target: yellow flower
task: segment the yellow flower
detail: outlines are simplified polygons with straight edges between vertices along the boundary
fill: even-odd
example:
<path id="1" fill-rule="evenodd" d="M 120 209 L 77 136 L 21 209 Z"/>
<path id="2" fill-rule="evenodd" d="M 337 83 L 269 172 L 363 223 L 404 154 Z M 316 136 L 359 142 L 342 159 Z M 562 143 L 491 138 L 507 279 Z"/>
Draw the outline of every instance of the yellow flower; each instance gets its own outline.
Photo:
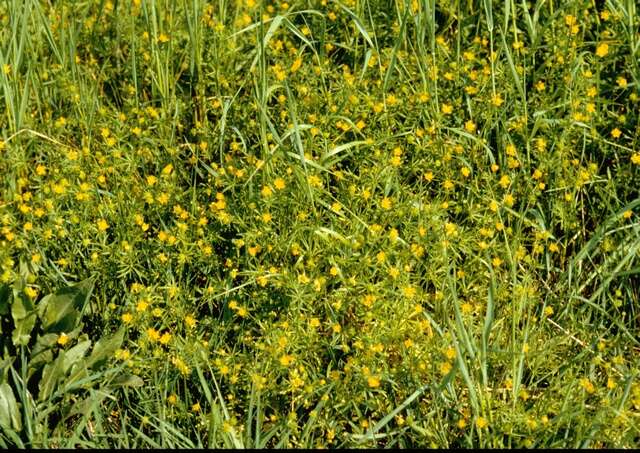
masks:
<path id="1" fill-rule="evenodd" d="M 384 197 L 380 203 L 380 205 L 383 209 L 387 210 L 391 208 L 392 206 L 392 202 L 390 198 L 386 197 Z"/>
<path id="2" fill-rule="evenodd" d="M 107 223 L 105 219 L 99 219 L 96 224 L 98 228 L 99 231 L 105 231 L 109 228 L 109 224 Z"/>
<path id="3" fill-rule="evenodd" d="M 70 340 L 70 339 L 65 333 L 61 333 L 58 338 L 57 341 L 58 344 L 62 346 L 66 345 Z"/>
<path id="4" fill-rule="evenodd" d="M 365 296 L 364 297 L 362 303 L 368 308 L 369 308 L 373 305 L 377 298 L 375 295 L 369 294 Z"/>
<path id="5" fill-rule="evenodd" d="M 170 163 L 164 167 L 162 171 L 162 174 L 165 175 L 170 175 L 173 170 L 173 165 Z"/>
<path id="6" fill-rule="evenodd" d="M 378 388 L 380 385 L 380 379 L 374 376 L 369 376 L 367 379 L 367 383 L 370 388 Z"/>
<path id="7" fill-rule="evenodd" d="M 308 179 L 308 183 L 313 187 L 317 187 L 318 188 L 322 187 L 322 180 L 316 175 L 309 175 L 307 179 Z"/>
<path id="8" fill-rule="evenodd" d="M 466 131 L 470 133 L 474 133 L 476 130 L 476 124 L 472 121 L 470 120 L 465 123 L 465 127 Z"/>
<path id="9" fill-rule="evenodd" d="M 172 336 L 169 332 L 165 332 L 160 338 L 159 340 L 161 344 L 166 345 L 170 342 Z"/>
<path id="10" fill-rule="evenodd" d="M 608 54 L 609 48 L 608 44 L 606 43 L 602 43 L 597 46 L 597 47 L 595 52 L 598 57 L 604 57 Z"/>
<path id="11" fill-rule="evenodd" d="M 510 194 L 506 194 L 504 197 L 504 202 L 507 206 L 512 207 L 515 202 L 515 198 Z"/>
<path id="12" fill-rule="evenodd" d="M 452 368 L 452 364 L 448 362 L 442 362 L 439 367 L 439 370 L 440 372 L 443 376 L 448 374 L 451 370 Z"/>
<path id="13" fill-rule="evenodd" d="M 160 337 L 160 333 L 156 330 L 155 329 L 150 327 L 146 331 L 148 337 L 151 342 L 154 342 L 159 341 Z"/>
<path id="14" fill-rule="evenodd" d="M 481 417 L 478 417 L 476 421 L 476 425 L 478 429 L 483 429 L 487 427 L 488 426 L 488 422 L 485 418 Z"/>
<path id="15" fill-rule="evenodd" d="M 583 378 L 579 380 L 580 384 L 580 385 L 587 393 L 592 394 L 596 391 L 595 387 L 591 381 L 587 378 Z"/>
<path id="16" fill-rule="evenodd" d="M 279 177 L 274 180 L 274 186 L 277 190 L 281 190 L 285 188 L 286 187 L 286 183 L 284 179 Z"/>
<path id="17" fill-rule="evenodd" d="M 503 104 L 504 100 L 499 94 L 497 94 L 492 97 L 492 101 L 491 101 L 494 106 L 499 107 Z"/>
<path id="18" fill-rule="evenodd" d="M 148 306 L 148 302 L 145 300 L 140 300 L 136 306 L 136 311 L 140 313 L 140 312 L 144 312 L 147 308 Z"/>
<path id="19" fill-rule="evenodd" d="M 413 298 L 416 294 L 416 288 L 412 286 L 405 286 L 403 289 L 403 294 L 408 298 Z"/>
<path id="20" fill-rule="evenodd" d="M 622 133 L 619 128 L 614 128 L 611 132 L 611 136 L 616 139 L 620 137 Z"/>
<path id="21" fill-rule="evenodd" d="M 447 359 L 452 360 L 456 357 L 456 351 L 454 347 L 448 347 L 445 351 L 444 353 L 447 358 Z"/>
<path id="22" fill-rule="evenodd" d="M 446 115 L 450 114 L 453 112 L 453 108 L 450 104 L 446 104 L 446 103 L 442 105 L 442 113 Z"/>
<path id="23" fill-rule="evenodd" d="M 300 69 L 300 68 L 302 64 L 302 58 L 298 57 L 293 63 L 290 69 L 290 72 L 294 73 L 295 72 Z"/>
<path id="24" fill-rule="evenodd" d="M 445 232 L 446 236 L 453 236 L 453 235 L 457 234 L 457 227 L 455 224 L 448 222 L 446 223 L 445 224 Z"/>
<path id="25" fill-rule="evenodd" d="M 288 366 L 294 362 L 295 358 L 291 355 L 286 354 L 282 356 L 281 356 L 279 360 L 280 364 L 283 366 Z"/>
<path id="26" fill-rule="evenodd" d="M 131 352 L 125 349 L 119 349 L 115 351 L 114 355 L 116 359 L 121 360 L 128 360 L 131 356 Z"/>

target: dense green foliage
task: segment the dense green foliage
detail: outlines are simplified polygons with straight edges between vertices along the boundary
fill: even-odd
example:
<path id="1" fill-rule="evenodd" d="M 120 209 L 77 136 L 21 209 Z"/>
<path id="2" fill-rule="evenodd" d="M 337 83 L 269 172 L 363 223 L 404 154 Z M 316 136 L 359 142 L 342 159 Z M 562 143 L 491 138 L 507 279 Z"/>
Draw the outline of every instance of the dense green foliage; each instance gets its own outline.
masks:
<path id="1" fill-rule="evenodd" d="M 640 447 L 640 18 L 635 0 L 473 0 L 296 0 L 277 2 L 254 0 L 4 0 L 0 2 L 0 388 L 0 446 L 55 447 Z"/>

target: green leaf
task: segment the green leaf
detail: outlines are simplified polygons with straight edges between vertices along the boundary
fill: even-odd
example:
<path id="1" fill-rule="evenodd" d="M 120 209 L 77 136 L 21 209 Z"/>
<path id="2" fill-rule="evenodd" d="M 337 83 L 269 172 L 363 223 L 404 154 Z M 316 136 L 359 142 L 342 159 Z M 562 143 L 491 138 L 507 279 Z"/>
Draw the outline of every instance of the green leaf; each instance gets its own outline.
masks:
<path id="1" fill-rule="evenodd" d="M 90 347 L 92 343 L 91 340 L 86 340 L 79 343 L 74 346 L 66 351 L 65 356 L 63 367 L 63 373 L 66 374 L 70 370 L 73 365 L 77 363 L 83 358 Z"/>
<path id="2" fill-rule="evenodd" d="M 46 401 L 53 393 L 58 382 L 63 375 L 65 356 L 65 351 L 60 351 L 59 355 L 53 362 L 48 364 L 44 367 L 39 386 L 39 401 Z"/>
<path id="3" fill-rule="evenodd" d="M 12 389 L 7 382 L 0 385 L 0 424 L 3 428 L 12 429 L 18 431 L 22 430 L 21 419 L 16 400 Z"/>
<path id="4" fill-rule="evenodd" d="M 124 329 L 121 329 L 112 336 L 101 339 L 97 341 L 88 360 L 87 367 L 89 368 L 96 369 L 105 363 L 108 359 L 112 357 L 117 349 L 120 348 L 124 338 Z"/>
<path id="5" fill-rule="evenodd" d="M 88 397 L 74 404 L 70 411 L 65 417 L 65 419 L 79 414 L 86 417 L 94 408 L 100 405 L 102 401 L 110 395 L 108 392 L 102 391 L 97 392 L 91 389 Z"/>
<path id="6" fill-rule="evenodd" d="M 37 318 L 36 313 L 32 313 L 32 314 L 20 319 L 15 320 L 15 327 L 12 336 L 13 345 L 18 346 L 20 345 L 25 346 L 28 344 L 31 337 L 31 333 L 35 324 Z"/>
<path id="7" fill-rule="evenodd" d="M 12 335 L 12 341 L 15 346 L 22 345 L 27 345 L 31 337 L 31 332 L 35 324 L 36 319 L 35 308 L 33 303 L 29 297 L 24 293 L 25 283 L 24 278 L 15 282 L 13 289 L 13 300 L 11 304 L 11 314 L 14 321 L 14 329 Z"/>
<path id="8" fill-rule="evenodd" d="M 59 335 L 51 333 L 53 334 L 38 335 L 34 346 L 32 350 L 28 364 L 28 370 L 27 377 L 30 378 L 33 374 L 39 370 L 45 365 L 52 362 L 54 358 L 53 349 L 56 345 Z"/>
<path id="9" fill-rule="evenodd" d="M 51 294 L 44 297 L 38 307 L 40 316 L 42 320 L 42 327 L 45 333 L 57 333 L 68 332 L 74 329 L 81 317 L 94 287 L 94 280 L 90 278 L 82 281 L 74 285 L 60 289 Z"/>
<path id="10" fill-rule="evenodd" d="M 59 336 L 56 334 L 46 334 L 44 335 L 38 335 L 34 346 L 31 353 L 31 360 L 34 360 L 38 354 L 45 350 L 50 349 L 55 346 L 56 343 Z"/>
<path id="11" fill-rule="evenodd" d="M 34 311 L 34 305 L 30 298 L 25 295 L 22 289 L 23 285 L 20 285 L 16 287 L 15 286 L 13 291 L 14 295 L 13 302 L 11 305 L 11 312 L 12 318 L 16 321 L 27 317 L 30 313 Z"/>
<path id="12" fill-rule="evenodd" d="M 8 381 L 8 376 L 10 368 L 13 363 L 15 359 L 15 357 L 13 357 L 9 356 L 3 360 L 0 360 L 0 384 L 4 383 Z"/>
<path id="13" fill-rule="evenodd" d="M 145 384 L 144 383 L 143 379 L 136 375 L 127 373 L 120 375 L 114 379 L 111 385 L 115 387 L 121 387 L 125 386 L 132 387 L 139 387 Z"/>
<path id="14" fill-rule="evenodd" d="M 10 303 L 11 291 L 9 286 L 3 283 L 0 287 L 0 316 L 4 316 L 10 314 Z M 2 331 L 0 325 L 0 334 Z"/>

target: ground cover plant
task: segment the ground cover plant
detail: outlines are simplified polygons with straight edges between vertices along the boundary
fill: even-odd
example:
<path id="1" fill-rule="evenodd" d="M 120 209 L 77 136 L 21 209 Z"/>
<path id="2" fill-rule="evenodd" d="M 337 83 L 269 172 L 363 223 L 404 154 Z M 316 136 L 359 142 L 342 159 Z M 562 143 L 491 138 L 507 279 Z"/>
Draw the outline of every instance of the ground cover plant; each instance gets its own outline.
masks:
<path id="1" fill-rule="evenodd" d="M 294 0 L 278 2 L 254 0 L 2 0 L 0 12 L 0 447 L 139 447 L 640 447 L 640 18 L 635 0 L 452 0 Z"/>

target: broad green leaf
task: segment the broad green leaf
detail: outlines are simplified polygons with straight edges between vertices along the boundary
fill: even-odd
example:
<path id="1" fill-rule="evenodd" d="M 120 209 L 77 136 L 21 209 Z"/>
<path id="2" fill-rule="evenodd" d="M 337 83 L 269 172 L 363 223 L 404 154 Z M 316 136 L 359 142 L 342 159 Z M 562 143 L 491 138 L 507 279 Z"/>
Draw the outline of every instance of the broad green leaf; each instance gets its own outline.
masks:
<path id="1" fill-rule="evenodd" d="M 33 360 L 41 351 L 52 348 L 56 343 L 59 336 L 56 334 L 46 334 L 44 335 L 38 335 L 36 340 L 36 344 L 35 344 L 31 353 L 31 360 Z"/>
<path id="2" fill-rule="evenodd" d="M 121 328 L 120 330 L 110 337 L 103 338 L 97 341 L 88 360 L 87 367 L 89 368 L 96 369 L 106 362 L 109 358 L 113 357 L 115 352 L 122 344 L 124 337 L 124 329 Z"/>
<path id="3" fill-rule="evenodd" d="M 116 387 L 128 386 L 131 387 L 139 387 L 145 384 L 144 383 L 143 379 L 136 375 L 125 373 L 127 374 L 122 374 L 115 378 L 111 385 L 111 386 Z"/>
<path id="4" fill-rule="evenodd" d="M 92 344 L 91 340 L 86 340 L 79 343 L 74 346 L 66 351 L 65 356 L 63 367 L 63 373 L 66 374 L 71 368 L 74 364 L 78 363 L 79 360 L 83 358 Z"/>
<path id="5" fill-rule="evenodd" d="M 28 364 L 27 377 L 29 379 L 37 372 L 43 368 L 47 364 L 52 362 L 54 356 L 52 350 L 48 349 L 40 352 L 34 359 L 30 360 Z"/>
<path id="6" fill-rule="evenodd" d="M 11 312 L 12 318 L 16 321 L 24 318 L 32 312 L 34 311 L 34 305 L 30 298 L 25 295 L 22 288 L 23 284 L 19 286 L 14 288 L 13 292 L 14 294 L 13 301 L 11 305 Z"/>
<path id="7" fill-rule="evenodd" d="M 46 401 L 53 393 L 58 382 L 63 375 L 63 370 L 65 358 L 65 351 L 60 351 L 59 355 L 53 362 L 46 365 L 43 370 L 42 377 L 39 384 L 39 401 Z"/>
<path id="8" fill-rule="evenodd" d="M 20 345 L 25 346 L 29 343 L 31 337 L 31 333 L 35 324 L 37 318 L 35 312 L 25 317 L 15 320 L 15 327 L 13 331 L 12 338 L 13 343 L 16 347 Z"/>
<path id="9" fill-rule="evenodd" d="M 81 415 L 86 416 L 90 413 L 92 409 L 100 405 L 105 398 L 109 396 L 109 393 L 102 390 L 98 392 L 91 390 L 91 394 L 86 398 L 74 404 L 73 406 L 65 418 L 67 419 L 72 416 L 80 414 Z"/>
<path id="10" fill-rule="evenodd" d="M 11 290 L 9 286 L 3 283 L 0 287 L 0 316 L 8 315 L 10 312 L 10 304 Z M 0 334 L 2 331 L 0 325 Z"/>
<path id="11" fill-rule="evenodd" d="M 8 383 L 0 384 L 0 424 L 3 428 L 12 429 L 18 431 L 22 430 L 20 413 L 17 404 L 12 388 Z"/>
<path id="12" fill-rule="evenodd" d="M 55 293 L 45 296 L 40 303 L 38 307 L 40 316 L 42 320 L 42 327 L 45 333 L 57 333 L 68 332 L 74 329 L 80 319 L 94 287 L 94 280 L 90 278 L 68 287 L 57 290 Z"/>
<path id="13" fill-rule="evenodd" d="M 38 370 L 43 366 L 53 360 L 53 354 L 52 349 L 56 343 L 58 335 L 54 334 L 49 334 L 45 335 L 38 335 L 36 342 L 31 352 L 30 358 L 28 366 L 29 370 L 28 374 L 29 376 L 34 372 Z"/>
<path id="14" fill-rule="evenodd" d="M 11 365 L 12 365 L 15 359 L 15 357 L 13 357 L 9 356 L 3 360 L 0 360 L 0 384 L 7 382 L 8 382 L 8 377 Z"/>
<path id="15" fill-rule="evenodd" d="M 69 375 L 65 381 L 65 389 L 69 390 L 73 389 L 74 385 L 88 377 L 87 366 L 87 359 L 76 361 L 75 365 L 71 367 Z"/>

